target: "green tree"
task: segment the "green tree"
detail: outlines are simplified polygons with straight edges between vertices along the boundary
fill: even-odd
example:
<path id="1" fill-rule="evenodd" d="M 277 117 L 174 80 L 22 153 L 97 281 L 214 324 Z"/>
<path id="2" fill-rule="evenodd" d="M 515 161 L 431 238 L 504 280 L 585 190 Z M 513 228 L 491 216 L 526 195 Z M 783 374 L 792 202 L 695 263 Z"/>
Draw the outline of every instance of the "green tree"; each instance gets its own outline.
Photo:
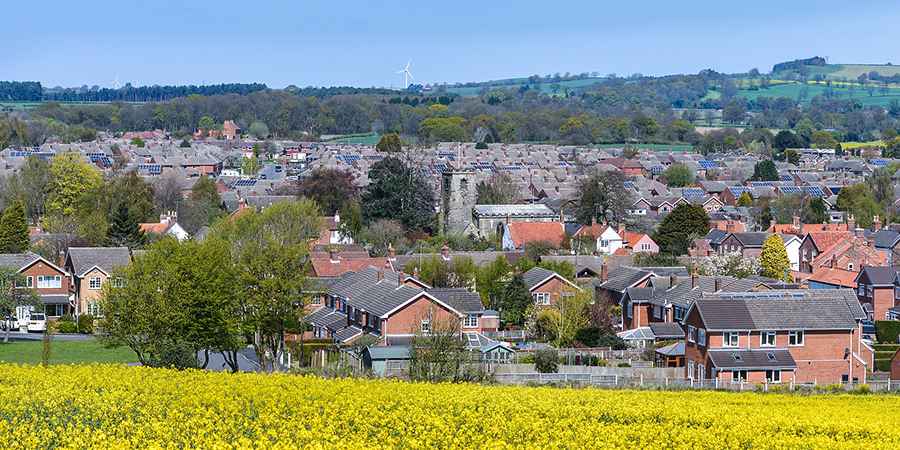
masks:
<path id="1" fill-rule="evenodd" d="M 352 172 L 333 168 L 318 168 L 313 171 L 300 182 L 298 191 L 299 195 L 316 201 L 323 213 L 331 215 L 343 208 L 347 203 L 357 199 L 359 190 L 355 183 L 355 177 Z"/>
<path id="2" fill-rule="evenodd" d="M 466 140 L 466 128 L 465 130 L 466 120 L 462 117 L 455 116 L 451 117 L 431 117 L 423 120 L 419 125 L 419 135 L 427 142 L 458 142 Z"/>
<path id="3" fill-rule="evenodd" d="M 588 307 L 592 301 L 591 294 L 583 292 L 579 292 L 571 296 L 561 296 L 550 309 L 554 313 L 549 316 L 551 328 L 553 332 L 554 344 L 559 347 L 569 346 L 573 344 L 578 330 L 588 326 L 589 322 Z"/>
<path id="4" fill-rule="evenodd" d="M 260 121 L 253 121 L 250 125 L 248 130 L 249 134 L 257 139 L 264 139 L 268 137 L 270 133 L 268 126 L 264 123 Z"/>
<path id="5" fill-rule="evenodd" d="M 753 205 L 753 200 L 749 192 L 744 191 L 739 197 L 736 203 L 737 206 L 744 207 L 749 207 Z"/>
<path id="6" fill-rule="evenodd" d="M 813 148 L 828 149 L 834 149 L 838 147 L 838 142 L 832 133 L 827 131 L 822 130 L 813 132 L 811 138 L 811 143 Z"/>
<path id="7" fill-rule="evenodd" d="M 500 303 L 504 295 L 506 285 L 505 281 L 509 279 L 512 268 L 505 256 L 500 255 L 490 263 L 479 267 L 476 276 L 476 289 L 481 297 L 483 303 L 487 308 L 496 309 L 500 309 Z"/>
<path id="8" fill-rule="evenodd" d="M 686 254 L 689 246 L 693 239 L 706 235 L 710 228 L 708 215 L 701 205 L 681 204 L 666 216 L 658 227 L 653 239 L 659 246 L 661 251 L 676 255 Z"/>
<path id="9" fill-rule="evenodd" d="M 663 175 L 669 187 L 685 187 L 691 185 L 694 181 L 694 175 L 690 168 L 680 162 L 669 166 L 663 173 Z"/>
<path id="10" fill-rule="evenodd" d="M 198 128 L 205 132 L 216 129 L 216 123 L 214 119 L 207 115 L 202 117 L 201 117 L 198 123 Z"/>
<path id="11" fill-rule="evenodd" d="M 29 249 L 30 245 L 30 237 L 25 215 L 25 209 L 22 201 L 16 200 L 4 210 L 0 219 L 0 253 L 22 253 Z"/>
<path id="12" fill-rule="evenodd" d="M 121 201 L 113 214 L 110 221 L 110 226 L 108 230 L 108 240 L 111 245 L 116 246 L 123 246 L 131 248 L 138 248 L 142 246 L 145 240 L 145 236 L 138 223 L 130 213 L 128 205 Z"/>
<path id="13" fill-rule="evenodd" d="M 382 135 L 378 142 L 376 146 L 376 150 L 380 152 L 389 153 L 398 153 L 402 151 L 402 143 L 400 137 L 397 133 L 387 133 Z"/>
<path id="14" fill-rule="evenodd" d="M 868 184 L 862 183 L 852 185 L 843 187 L 838 195 L 837 204 L 838 209 L 849 213 L 853 215 L 858 226 L 865 228 L 869 228 L 873 222 L 874 216 L 878 215 L 883 217 L 883 210 L 881 205 L 877 202 L 871 189 Z"/>
<path id="15" fill-rule="evenodd" d="M 408 230 L 430 230 L 434 222 L 434 204 L 433 191 L 420 172 L 394 157 L 387 157 L 371 166 L 368 175 L 370 182 L 367 189 L 362 197 L 362 204 L 367 205 L 363 212 L 364 219 L 369 222 L 379 219 L 388 219 L 399 220 Z"/>
<path id="16" fill-rule="evenodd" d="M 527 288 L 521 275 L 515 275 L 505 288 L 500 308 L 501 318 L 505 325 L 523 325 L 528 317 L 533 305 L 533 300 Z"/>
<path id="17" fill-rule="evenodd" d="M 241 168 L 242 175 L 247 176 L 255 176 L 260 168 L 260 164 L 257 156 L 248 157 L 243 158 Z"/>
<path id="18" fill-rule="evenodd" d="M 617 223 L 625 219 L 626 210 L 632 203 L 632 194 L 624 187 L 625 177 L 620 171 L 597 173 L 581 181 L 578 190 L 578 197 L 576 201 L 576 212 L 579 223 L 590 224 L 593 220 Z"/>
<path id="19" fill-rule="evenodd" d="M 756 163 L 754 167 L 754 173 L 750 180 L 757 181 L 778 181 L 780 178 L 776 167 L 773 161 L 768 159 Z"/>
<path id="20" fill-rule="evenodd" d="M 802 219 L 804 223 L 825 223 L 827 219 L 827 208 L 823 199 L 819 197 L 816 197 L 806 202 L 802 211 Z"/>
<path id="21" fill-rule="evenodd" d="M 357 200 L 353 200 L 345 203 L 339 213 L 340 220 L 339 231 L 345 236 L 351 237 L 355 240 L 359 240 L 360 235 L 363 229 L 363 219 L 361 206 Z"/>
<path id="22" fill-rule="evenodd" d="M 103 184 L 102 176 L 96 168 L 85 160 L 79 153 L 66 152 L 55 155 L 52 159 L 50 165 L 50 180 L 47 207 L 47 214 L 60 214 L 66 216 L 72 216 L 77 212 L 79 203 L 87 193 L 97 189 Z"/>
<path id="23" fill-rule="evenodd" d="M 782 238 L 776 234 L 772 234 L 764 241 L 759 260 L 762 276 L 787 281 L 791 281 L 790 270 L 790 262 Z"/>

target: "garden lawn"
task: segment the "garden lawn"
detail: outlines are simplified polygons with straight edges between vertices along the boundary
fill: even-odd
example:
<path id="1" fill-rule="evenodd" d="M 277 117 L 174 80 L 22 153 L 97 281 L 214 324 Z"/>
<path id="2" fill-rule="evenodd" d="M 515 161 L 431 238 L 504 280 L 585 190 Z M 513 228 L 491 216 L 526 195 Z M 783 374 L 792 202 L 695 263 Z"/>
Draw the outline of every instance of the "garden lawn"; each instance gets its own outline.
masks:
<path id="1" fill-rule="evenodd" d="M 112 349 L 106 348 L 96 340 L 92 339 L 84 341 L 67 341 L 53 340 L 51 344 L 51 354 L 49 364 L 119 363 L 127 363 L 138 362 L 135 353 L 126 347 Z M 42 359 L 43 342 L 39 341 L 11 341 L 10 343 L 4 344 L 0 341 L 0 362 L 27 364 L 40 364 Z"/>

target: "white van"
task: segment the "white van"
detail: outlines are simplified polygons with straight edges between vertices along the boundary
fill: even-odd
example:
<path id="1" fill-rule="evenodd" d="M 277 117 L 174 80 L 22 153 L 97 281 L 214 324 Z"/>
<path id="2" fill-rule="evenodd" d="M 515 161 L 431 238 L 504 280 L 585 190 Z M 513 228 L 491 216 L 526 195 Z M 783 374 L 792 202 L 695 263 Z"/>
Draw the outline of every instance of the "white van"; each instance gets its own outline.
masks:
<path id="1" fill-rule="evenodd" d="M 45 332 L 47 329 L 47 316 L 43 313 L 38 313 L 32 312 L 29 316 L 27 324 L 27 332 Z"/>

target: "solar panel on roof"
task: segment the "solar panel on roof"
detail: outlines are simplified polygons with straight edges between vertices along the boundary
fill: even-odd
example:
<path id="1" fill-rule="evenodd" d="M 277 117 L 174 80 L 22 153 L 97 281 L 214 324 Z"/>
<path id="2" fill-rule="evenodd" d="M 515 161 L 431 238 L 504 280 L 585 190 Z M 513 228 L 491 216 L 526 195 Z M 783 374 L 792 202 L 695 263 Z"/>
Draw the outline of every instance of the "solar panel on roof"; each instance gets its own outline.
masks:
<path id="1" fill-rule="evenodd" d="M 807 194 L 814 197 L 824 197 L 825 193 L 820 186 L 805 186 L 801 189 Z"/>
<path id="2" fill-rule="evenodd" d="M 750 181 L 749 183 L 751 187 L 763 187 L 772 186 L 774 185 L 772 181 Z"/>
<path id="3" fill-rule="evenodd" d="M 682 190 L 682 195 L 686 198 L 701 198 L 706 196 L 706 192 L 702 189 L 698 188 L 686 188 Z"/>
<path id="4" fill-rule="evenodd" d="M 779 189 L 782 193 L 787 194 L 798 194 L 802 192 L 800 188 L 796 186 L 781 186 Z"/>
<path id="5" fill-rule="evenodd" d="M 699 160 L 698 163 L 703 169 L 713 169 L 718 167 L 718 165 L 715 161 L 707 160 Z"/>
<path id="6" fill-rule="evenodd" d="M 789 182 L 793 180 L 792 176 L 790 175 L 784 174 L 786 175 L 780 175 L 780 177 L 779 177 L 781 181 L 785 181 Z"/>
<path id="7" fill-rule="evenodd" d="M 238 187 L 248 187 L 255 186 L 258 180 L 254 179 L 240 179 L 235 182 L 233 186 Z"/>

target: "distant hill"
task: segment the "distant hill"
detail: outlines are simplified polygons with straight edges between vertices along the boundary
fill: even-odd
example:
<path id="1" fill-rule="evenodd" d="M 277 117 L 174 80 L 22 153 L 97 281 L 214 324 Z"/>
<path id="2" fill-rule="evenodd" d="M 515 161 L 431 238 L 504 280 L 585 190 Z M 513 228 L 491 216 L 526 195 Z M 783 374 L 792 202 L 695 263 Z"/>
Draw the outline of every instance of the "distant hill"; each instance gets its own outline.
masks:
<path id="1" fill-rule="evenodd" d="M 818 57 L 797 60 L 775 64 L 772 70 L 772 78 L 794 80 L 802 78 L 837 81 L 858 81 L 861 75 L 866 75 L 867 80 L 876 81 L 885 81 L 895 83 L 900 81 L 900 66 L 895 66 L 890 63 L 884 64 L 827 64 L 824 58 Z"/>

